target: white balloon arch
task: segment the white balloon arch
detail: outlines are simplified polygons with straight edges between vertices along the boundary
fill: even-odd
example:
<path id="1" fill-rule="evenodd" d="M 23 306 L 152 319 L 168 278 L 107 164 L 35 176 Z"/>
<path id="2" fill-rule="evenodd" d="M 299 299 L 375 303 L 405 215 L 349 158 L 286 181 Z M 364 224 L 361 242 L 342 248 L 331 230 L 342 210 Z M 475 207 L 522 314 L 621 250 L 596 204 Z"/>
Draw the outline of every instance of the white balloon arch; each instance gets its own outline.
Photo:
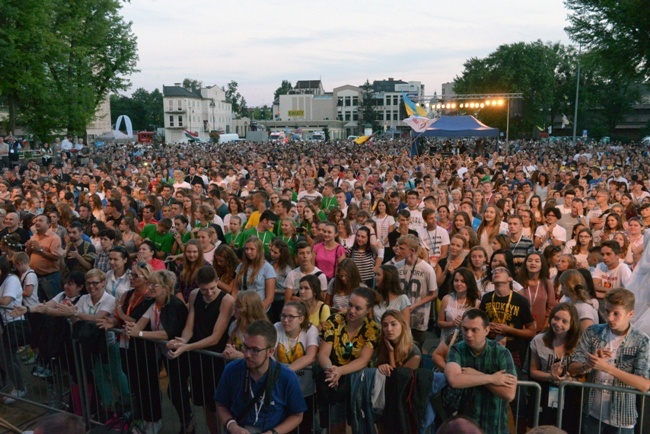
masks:
<path id="1" fill-rule="evenodd" d="M 115 131 L 119 131 L 122 121 L 124 121 L 128 137 L 131 138 L 133 137 L 133 129 L 131 120 L 129 116 L 127 115 L 120 115 L 117 120 L 116 124 L 115 125 Z"/>

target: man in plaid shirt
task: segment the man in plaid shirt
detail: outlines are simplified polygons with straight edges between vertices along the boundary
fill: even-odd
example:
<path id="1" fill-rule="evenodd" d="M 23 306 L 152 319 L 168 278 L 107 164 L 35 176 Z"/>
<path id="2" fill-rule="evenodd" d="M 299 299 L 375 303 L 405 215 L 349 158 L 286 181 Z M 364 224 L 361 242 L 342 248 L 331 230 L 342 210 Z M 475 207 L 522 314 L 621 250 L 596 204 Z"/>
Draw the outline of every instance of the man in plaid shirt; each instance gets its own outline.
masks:
<path id="1" fill-rule="evenodd" d="M 487 338 L 489 331 L 489 319 L 486 313 L 479 309 L 470 309 L 463 314 L 462 325 L 463 340 L 450 348 L 445 369 L 445 375 L 450 387 L 457 389 L 465 389 L 459 413 L 475 421 L 488 434 L 508 434 L 507 404 L 515 398 L 517 382 L 515 366 L 510 351 L 493 340 Z"/>
<path id="2" fill-rule="evenodd" d="M 640 390 L 646 393 L 650 388 L 650 336 L 631 327 L 630 320 L 634 314 L 635 297 L 633 293 L 623 288 L 611 290 L 605 297 L 605 308 L 607 312 L 607 323 L 594 325 L 585 331 L 575 352 L 568 372 L 573 376 L 589 373 L 589 381 L 593 383 Z M 591 389 L 589 394 L 587 415 L 583 420 L 583 432 L 590 432 L 632 434 L 637 421 L 636 395 L 606 390 Z"/>

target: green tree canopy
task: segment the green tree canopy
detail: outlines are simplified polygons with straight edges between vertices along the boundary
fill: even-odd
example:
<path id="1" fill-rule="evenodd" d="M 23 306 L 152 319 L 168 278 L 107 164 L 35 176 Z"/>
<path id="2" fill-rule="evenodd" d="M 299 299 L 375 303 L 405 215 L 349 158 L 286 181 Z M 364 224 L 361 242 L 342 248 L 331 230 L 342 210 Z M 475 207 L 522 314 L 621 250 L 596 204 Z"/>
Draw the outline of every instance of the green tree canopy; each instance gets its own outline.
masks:
<path id="1" fill-rule="evenodd" d="M 370 124 L 373 131 L 377 131 L 379 128 L 379 120 L 380 114 L 375 109 L 375 104 L 374 89 L 368 79 L 364 84 L 359 87 L 363 90 L 362 91 L 359 103 L 359 124 L 362 128 L 366 124 Z"/>
<path id="2" fill-rule="evenodd" d="M 67 130 L 69 134 L 84 135 L 88 123 L 92 121 L 97 108 L 109 92 L 128 89 L 129 83 L 127 76 L 136 71 L 137 53 L 136 39 L 131 30 L 131 24 L 124 21 L 120 14 L 122 4 L 121 0 L 41 0 L 5 0 L 0 6 L 0 56 L 3 60 L 0 76 L 0 93 L 10 96 L 12 117 L 19 120 L 41 138 L 45 138 L 55 130 Z M 15 67 L 7 66 L 6 59 L 15 62 Z"/>
<path id="3" fill-rule="evenodd" d="M 274 92 L 274 100 L 278 98 L 281 95 L 285 95 L 287 94 L 293 89 L 292 84 L 289 80 L 283 80 L 280 87 Z"/>
<path id="4" fill-rule="evenodd" d="M 131 119 L 134 130 L 146 130 L 155 127 L 161 127 L 164 125 L 163 120 L 163 95 L 158 89 L 154 89 L 151 93 L 142 88 L 140 88 L 133 92 L 131 97 L 113 94 L 110 96 L 111 106 L 111 120 L 113 124 L 120 115 L 127 114 Z"/>
<path id="5" fill-rule="evenodd" d="M 646 0 L 565 0 L 565 4 L 571 12 L 568 17 L 570 25 L 566 29 L 571 38 L 588 51 L 600 55 L 603 64 L 617 70 L 619 74 L 630 76 L 641 75 L 646 81 L 650 79 L 650 6 Z"/>
<path id="6" fill-rule="evenodd" d="M 182 83 L 182 87 L 186 89 L 197 90 L 199 90 L 203 85 L 202 81 L 197 80 L 188 78 L 185 78 Z"/>

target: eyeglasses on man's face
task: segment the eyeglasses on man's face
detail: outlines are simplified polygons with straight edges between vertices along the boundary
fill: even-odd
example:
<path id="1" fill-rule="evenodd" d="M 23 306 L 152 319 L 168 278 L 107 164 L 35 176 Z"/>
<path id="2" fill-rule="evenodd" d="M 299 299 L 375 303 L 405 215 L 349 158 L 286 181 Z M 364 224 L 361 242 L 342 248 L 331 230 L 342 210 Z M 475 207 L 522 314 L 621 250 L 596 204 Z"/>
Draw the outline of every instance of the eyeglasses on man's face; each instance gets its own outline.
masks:
<path id="1" fill-rule="evenodd" d="M 242 352 L 243 354 L 250 353 L 253 357 L 257 357 L 261 352 L 269 350 L 271 347 L 262 348 L 250 347 L 244 344 L 242 344 Z"/>

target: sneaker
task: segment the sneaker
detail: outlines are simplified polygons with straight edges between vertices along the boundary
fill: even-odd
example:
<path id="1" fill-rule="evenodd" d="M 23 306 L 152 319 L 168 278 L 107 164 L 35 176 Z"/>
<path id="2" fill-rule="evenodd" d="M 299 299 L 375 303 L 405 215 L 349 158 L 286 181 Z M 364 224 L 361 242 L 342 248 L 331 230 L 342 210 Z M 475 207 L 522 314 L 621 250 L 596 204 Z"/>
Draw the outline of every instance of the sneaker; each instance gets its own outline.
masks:
<path id="1" fill-rule="evenodd" d="M 16 402 L 16 398 L 21 398 L 25 396 L 27 392 L 25 390 L 21 390 L 13 389 L 10 393 L 11 396 L 8 396 L 3 398 L 3 402 L 6 404 L 12 404 Z"/>
<path id="2" fill-rule="evenodd" d="M 155 422 L 147 422 L 145 423 L 144 432 L 146 434 L 158 434 L 162 428 L 162 419 L 159 420 Z"/>
<path id="3" fill-rule="evenodd" d="M 50 370 L 41 368 L 40 371 L 36 372 L 35 375 L 36 376 L 44 379 L 52 377 L 52 374 Z"/>

